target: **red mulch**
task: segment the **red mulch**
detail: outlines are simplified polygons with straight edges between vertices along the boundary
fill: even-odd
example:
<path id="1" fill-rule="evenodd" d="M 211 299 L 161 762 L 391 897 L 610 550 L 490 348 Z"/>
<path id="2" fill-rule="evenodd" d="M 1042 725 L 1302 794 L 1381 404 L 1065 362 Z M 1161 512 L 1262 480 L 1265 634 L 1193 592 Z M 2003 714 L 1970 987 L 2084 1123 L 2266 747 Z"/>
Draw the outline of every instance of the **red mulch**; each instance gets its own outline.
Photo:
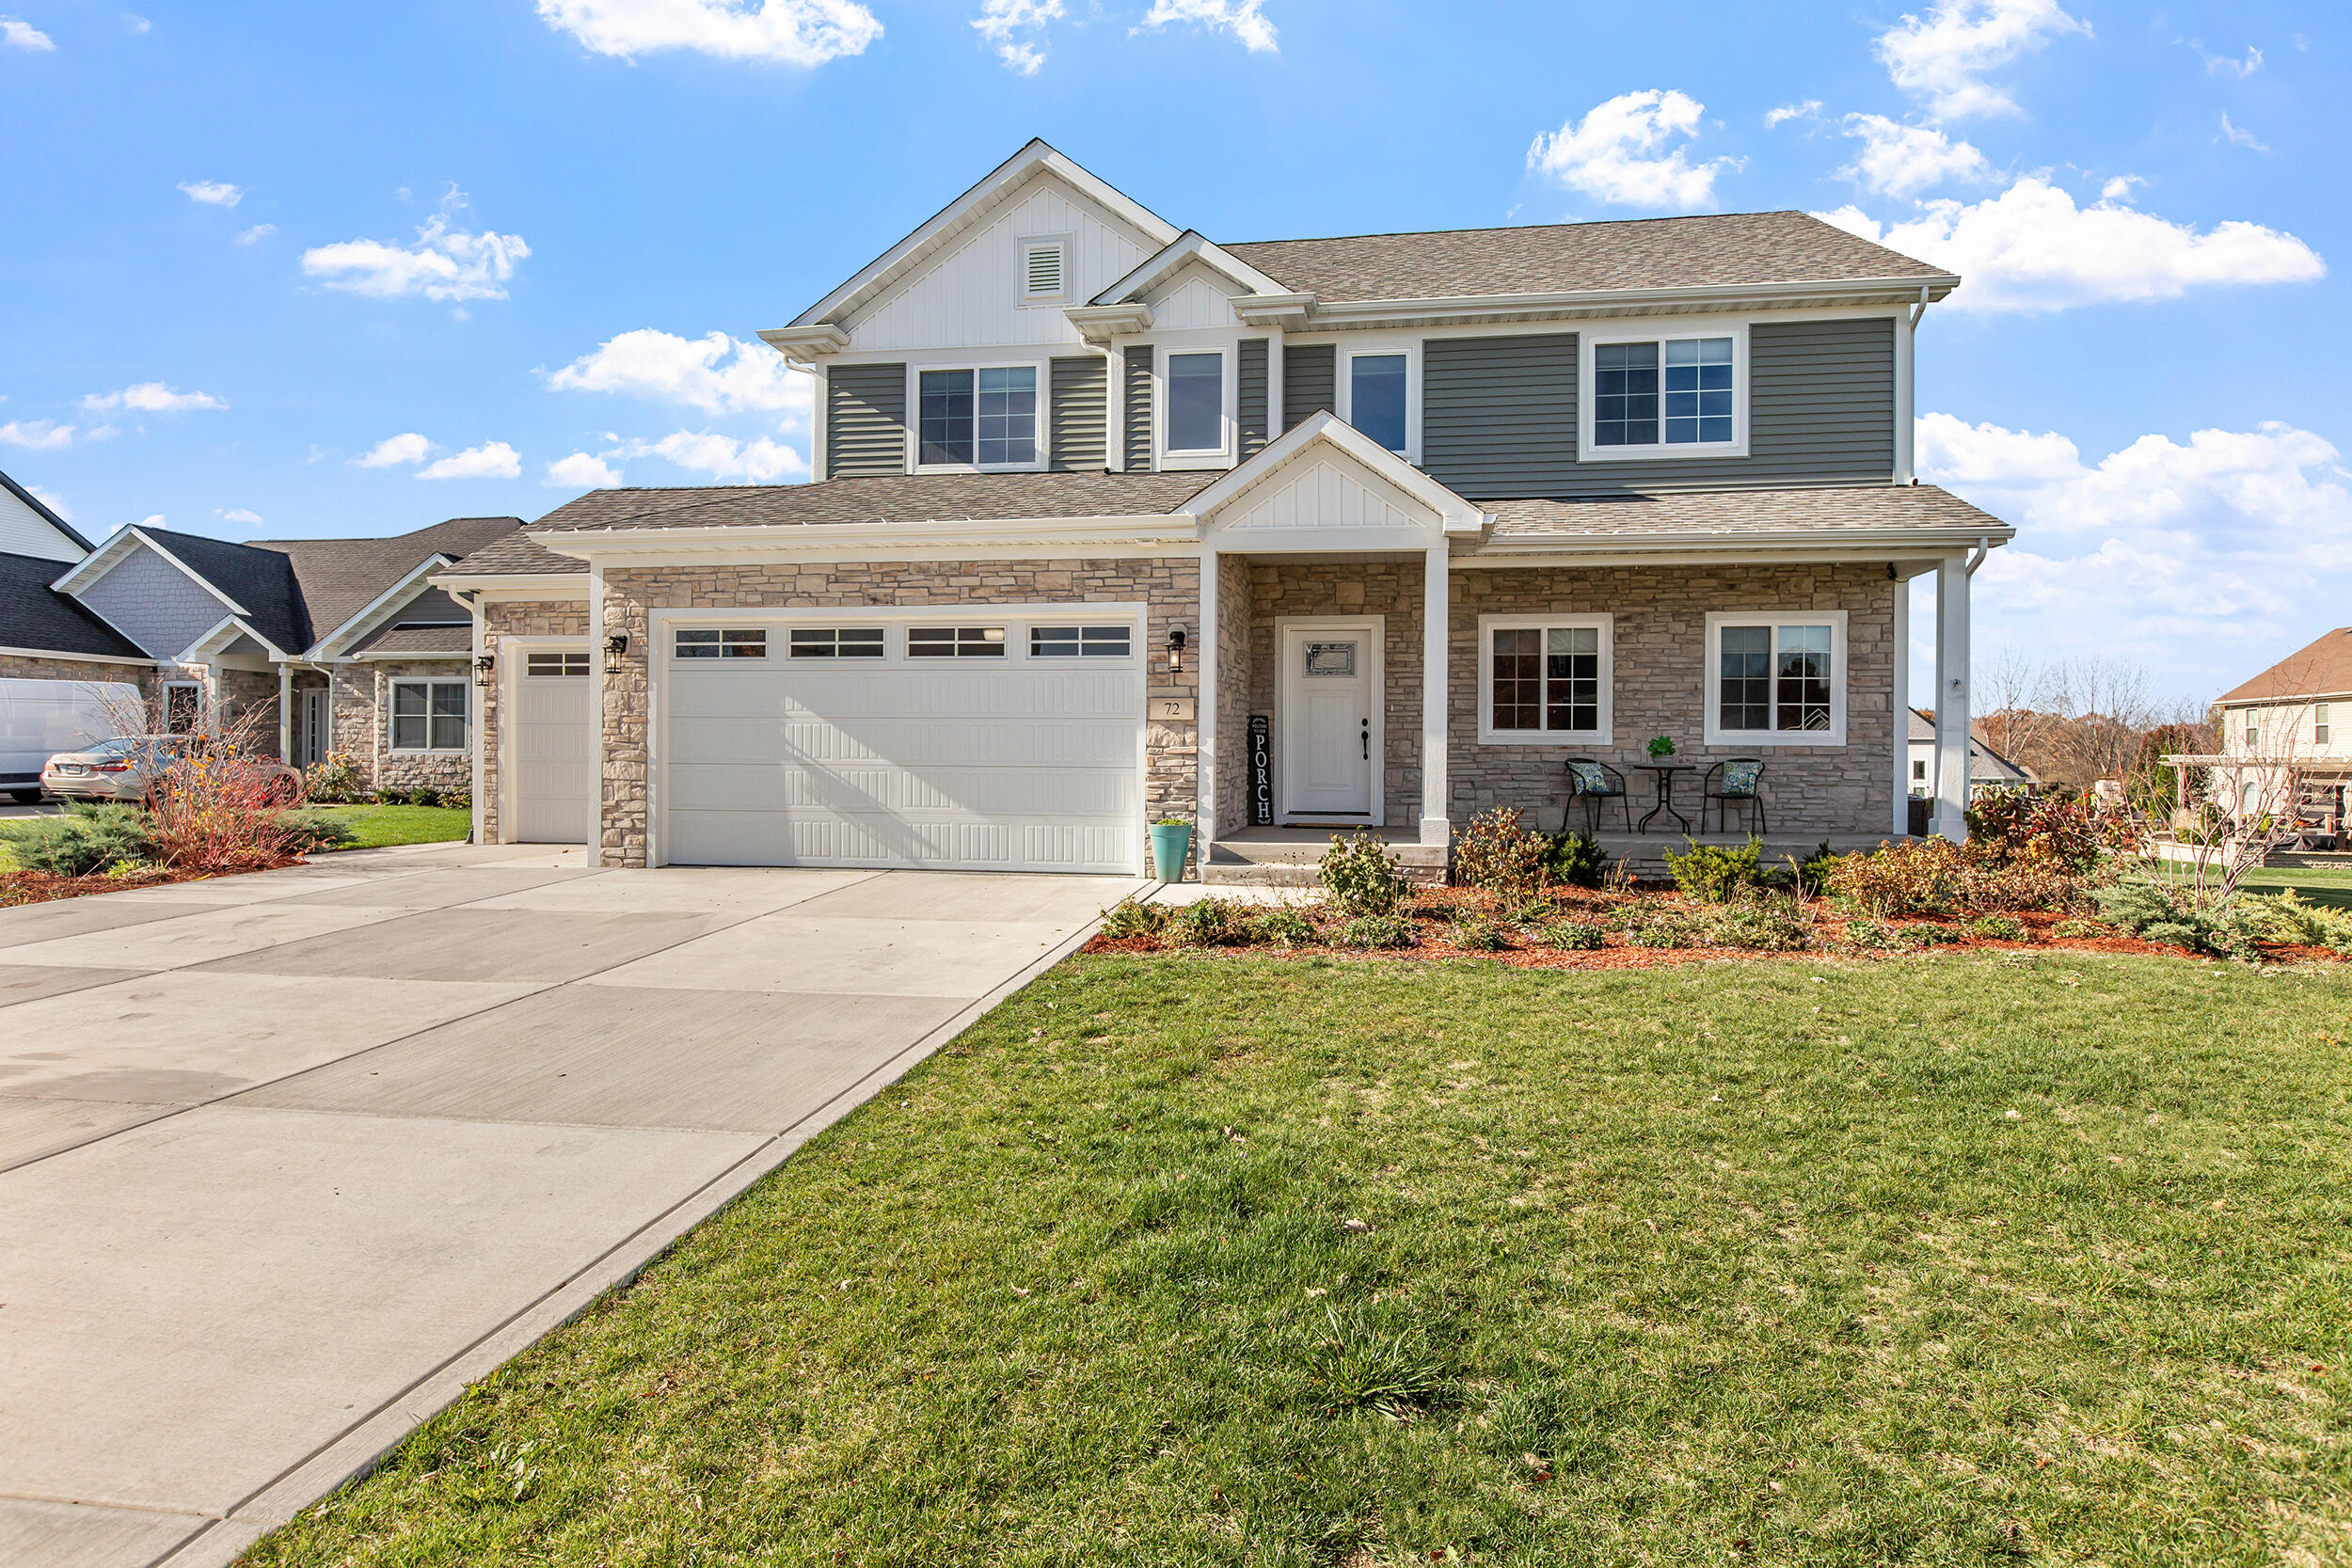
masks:
<path id="1" fill-rule="evenodd" d="M 29 870 L 0 871 L 0 908 L 199 880 L 234 873 L 175 870 L 149 867 L 119 876 L 98 874 L 73 878 Z M 282 863 L 302 863 L 297 860 Z"/>

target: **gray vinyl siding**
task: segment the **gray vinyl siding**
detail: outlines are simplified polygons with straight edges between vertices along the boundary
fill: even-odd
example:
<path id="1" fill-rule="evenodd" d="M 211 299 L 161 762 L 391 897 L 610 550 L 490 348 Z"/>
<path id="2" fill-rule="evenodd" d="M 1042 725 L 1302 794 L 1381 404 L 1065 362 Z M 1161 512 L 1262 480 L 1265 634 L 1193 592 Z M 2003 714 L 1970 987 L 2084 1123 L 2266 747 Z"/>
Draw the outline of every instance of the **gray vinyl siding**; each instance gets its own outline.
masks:
<path id="1" fill-rule="evenodd" d="M 1127 472 L 1150 471 L 1153 468 L 1152 445 L 1152 384 L 1153 349 L 1149 345 L 1134 345 L 1124 350 L 1124 460 Z"/>
<path id="2" fill-rule="evenodd" d="M 1285 348 L 1284 354 L 1284 393 L 1282 428 L 1286 431 L 1305 421 L 1319 410 L 1334 411 L 1336 404 L 1336 349 L 1328 344 Z"/>
<path id="3" fill-rule="evenodd" d="M 1049 467 L 1057 471 L 1102 470 L 1107 467 L 1106 425 L 1107 368 L 1104 357 L 1091 356 L 1052 359 L 1050 367 L 1050 409 Z"/>
<path id="4" fill-rule="evenodd" d="M 827 478 L 906 473 L 906 366 L 901 363 L 831 366 L 827 374 Z"/>
<path id="5" fill-rule="evenodd" d="M 1581 478 L 1576 461 L 1578 334 L 1565 333 L 1476 339 L 1429 339 L 1423 344 L 1422 451 L 1425 471 L 1467 499 L 1528 498 L 1573 490 Z"/>
<path id="6" fill-rule="evenodd" d="M 1236 409 L 1240 457 L 1244 462 L 1263 449 L 1270 439 L 1268 399 L 1268 340 L 1253 339 L 1240 341 L 1237 364 Z"/>
<path id="7" fill-rule="evenodd" d="M 1577 462 L 1576 335 L 1429 341 L 1424 346 L 1423 460 L 1428 472 L 1468 499 L 1536 498 L 1572 499 L 1702 489 L 1776 488 L 1887 483 L 1893 470 L 1895 435 L 1894 323 L 1887 318 L 1756 323 L 1750 334 L 1748 457 Z"/>

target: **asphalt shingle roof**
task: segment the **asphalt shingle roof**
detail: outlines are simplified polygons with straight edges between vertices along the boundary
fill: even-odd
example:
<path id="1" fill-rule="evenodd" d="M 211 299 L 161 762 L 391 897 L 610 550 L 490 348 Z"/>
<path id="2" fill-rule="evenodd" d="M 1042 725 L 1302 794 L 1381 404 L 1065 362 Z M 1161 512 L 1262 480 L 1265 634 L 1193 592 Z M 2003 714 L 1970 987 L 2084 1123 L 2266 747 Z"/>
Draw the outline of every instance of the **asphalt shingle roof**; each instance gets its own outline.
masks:
<path id="1" fill-rule="evenodd" d="M 0 553 L 0 647 L 43 652 L 145 660 L 149 657 L 67 594 L 55 593 L 49 585 L 71 570 L 72 562 Z"/>
<path id="2" fill-rule="evenodd" d="M 274 552 L 289 560 L 314 634 L 296 646 L 295 652 L 340 627 L 426 560 L 437 554 L 458 558 L 518 531 L 523 524 L 518 516 L 460 517 L 390 537 L 261 541 L 244 548 Z M 223 581 L 223 591 L 240 596 Z"/>
<path id="3" fill-rule="evenodd" d="M 284 653 L 299 653 L 311 645 L 310 623 L 291 562 L 282 551 L 143 526 L 139 531 L 244 609 L 246 624 Z"/>
<path id="4" fill-rule="evenodd" d="M 1938 487 L 1891 485 L 1706 491 L 1574 501 L 1541 499 L 1500 500 L 1483 503 L 1496 516 L 1495 537 L 1559 536 L 1567 537 L 1646 536 L 1823 530 L 1956 529 L 2007 534 L 2008 524 Z"/>
<path id="5" fill-rule="evenodd" d="M 633 527 L 721 527 L 841 523 L 999 520 L 1168 515 L 1221 476 L 1216 472 L 1121 473 L 1086 472 L 901 475 L 844 479 L 792 485 L 598 491 L 559 508 L 532 525 L 534 531 Z"/>
<path id="6" fill-rule="evenodd" d="M 578 558 L 559 555 L 519 532 L 500 539 L 461 558 L 448 575 L 552 575 L 585 574 L 588 564 Z"/>
<path id="7" fill-rule="evenodd" d="M 1605 290 L 1947 277 L 1946 271 L 1889 250 L 1801 212 L 1779 212 L 1239 243 L 1221 247 L 1295 291 L 1312 293 L 1327 303 Z"/>
<path id="8" fill-rule="evenodd" d="M 2352 691 L 2352 627 L 2339 627 L 2325 633 L 2312 643 L 2218 698 L 2223 703 L 2257 702 L 2325 696 Z"/>

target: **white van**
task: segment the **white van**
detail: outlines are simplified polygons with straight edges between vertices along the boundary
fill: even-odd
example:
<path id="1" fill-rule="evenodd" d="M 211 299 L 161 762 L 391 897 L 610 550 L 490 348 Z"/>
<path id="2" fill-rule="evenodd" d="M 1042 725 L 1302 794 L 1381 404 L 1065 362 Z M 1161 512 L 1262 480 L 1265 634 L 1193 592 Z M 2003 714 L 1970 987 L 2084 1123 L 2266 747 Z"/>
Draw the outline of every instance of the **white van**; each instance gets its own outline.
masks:
<path id="1" fill-rule="evenodd" d="M 41 797 L 40 776 L 45 761 L 55 753 L 78 750 L 119 733 L 109 712 L 136 713 L 140 703 L 138 689 L 132 684 L 0 677 L 0 788 L 20 803 L 32 804 Z"/>

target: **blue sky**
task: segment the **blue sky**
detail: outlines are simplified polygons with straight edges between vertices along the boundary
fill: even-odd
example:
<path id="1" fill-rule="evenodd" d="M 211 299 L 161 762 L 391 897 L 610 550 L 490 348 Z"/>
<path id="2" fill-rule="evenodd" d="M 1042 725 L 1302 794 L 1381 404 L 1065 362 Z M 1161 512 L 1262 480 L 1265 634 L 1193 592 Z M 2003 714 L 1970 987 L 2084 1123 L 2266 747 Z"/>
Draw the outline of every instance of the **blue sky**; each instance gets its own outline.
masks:
<path id="1" fill-rule="evenodd" d="M 2207 697 L 2344 619 L 2352 565 L 2343 181 L 2352 133 L 2339 87 L 2352 34 L 2339 7 L 2249 4 L 2129 7 L 2069 0 L 1682 6 L 1668 28 L 1642 8 L 1229 0 L 459 0 L 357 6 L 0 0 L 0 185 L 11 221 L 0 276 L 0 466 L 96 533 L 140 519 L 235 539 L 401 531 L 457 514 L 539 515 L 590 483 L 683 483 L 805 477 L 806 390 L 752 336 L 796 314 L 1034 134 L 1174 221 L 1224 240 L 1786 207 L 1822 212 L 1968 277 L 1919 329 L 1920 467 L 2024 530 L 1978 578 L 1979 651 L 2139 660 L 2169 695 Z"/>

